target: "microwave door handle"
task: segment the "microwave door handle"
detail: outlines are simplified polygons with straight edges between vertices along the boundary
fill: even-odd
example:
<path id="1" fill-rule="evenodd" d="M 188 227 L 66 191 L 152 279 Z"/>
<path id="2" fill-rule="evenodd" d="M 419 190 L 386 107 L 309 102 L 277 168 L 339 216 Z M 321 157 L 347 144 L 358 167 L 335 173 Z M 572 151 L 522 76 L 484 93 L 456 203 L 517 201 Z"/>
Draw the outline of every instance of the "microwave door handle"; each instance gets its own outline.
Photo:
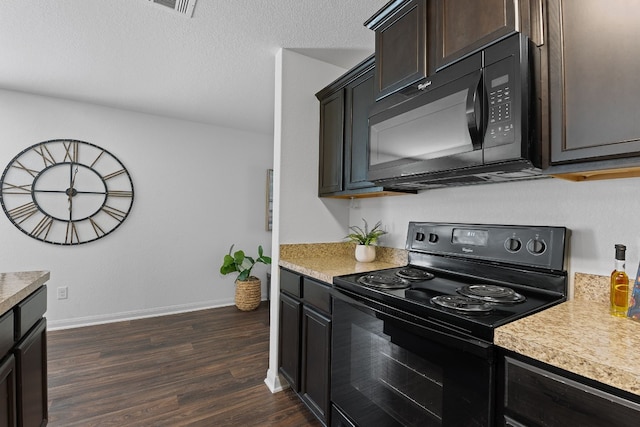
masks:
<path id="1" fill-rule="evenodd" d="M 482 81 L 482 72 L 478 71 L 474 76 L 473 81 L 469 89 L 469 93 L 467 97 L 466 112 L 468 130 L 474 150 L 482 149 L 482 122 L 483 100 L 487 97 L 483 96 L 484 88 Z"/>

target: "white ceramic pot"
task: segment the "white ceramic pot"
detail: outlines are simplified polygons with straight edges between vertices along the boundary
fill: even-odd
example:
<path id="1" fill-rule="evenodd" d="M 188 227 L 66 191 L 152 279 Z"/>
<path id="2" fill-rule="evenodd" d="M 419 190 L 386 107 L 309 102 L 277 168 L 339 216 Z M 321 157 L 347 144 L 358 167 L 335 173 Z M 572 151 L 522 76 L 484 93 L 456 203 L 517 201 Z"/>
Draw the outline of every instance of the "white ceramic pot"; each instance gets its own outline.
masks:
<path id="1" fill-rule="evenodd" d="M 367 245 L 357 245 L 355 251 L 355 257 L 358 262 L 371 262 L 375 260 L 376 255 L 375 246 Z"/>

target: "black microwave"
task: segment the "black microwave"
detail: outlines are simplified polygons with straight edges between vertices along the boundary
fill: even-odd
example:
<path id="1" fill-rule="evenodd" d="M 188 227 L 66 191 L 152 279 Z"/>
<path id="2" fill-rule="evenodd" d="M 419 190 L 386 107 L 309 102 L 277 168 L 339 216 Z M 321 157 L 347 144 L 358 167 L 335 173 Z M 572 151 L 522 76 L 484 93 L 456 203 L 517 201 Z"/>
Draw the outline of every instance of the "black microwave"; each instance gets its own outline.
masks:
<path id="1" fill-rule="evenodd" d="M 545 177 L 541 171 L 541 145 L 536 130 L 536 111 L 532 52 L 535 48 L 525 35 L 514 34 L 438 72 L 420 83 L 411 95 L 398 94 L 391 105 L 377 105 L 369 116 L 369 154 L 368 179 L 383 187 L 410 190 L 415 190 L 457 185 L 501 182 Z"/>

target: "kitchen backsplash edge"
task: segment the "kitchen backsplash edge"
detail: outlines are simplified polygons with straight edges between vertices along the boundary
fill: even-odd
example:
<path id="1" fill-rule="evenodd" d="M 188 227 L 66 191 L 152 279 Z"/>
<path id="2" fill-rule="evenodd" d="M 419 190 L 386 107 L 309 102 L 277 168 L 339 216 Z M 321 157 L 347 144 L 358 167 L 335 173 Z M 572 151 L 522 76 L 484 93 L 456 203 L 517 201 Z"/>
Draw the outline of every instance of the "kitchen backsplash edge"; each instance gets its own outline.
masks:
<path id="1" fill-rule="evenodd" d="M 354 258 L 355 248 L 355 244 L 346 242 L 332 242 L 328 243 L 314 243 L 292 244 L 280 244 L 280 259 L 292 260 L 306 258 L 335 258 L 339 257 Z M 376 246 L 376 262 L 387 262 L 392 264 L 405 265 L 407 262 L 408 255 L 406 250 L 388 247 Z"/>
<path id="2" fill-rule="evenodd" d="M 596 302 L 600 303 L 609 304 L 609 276 L 604 276 L 577 272 L 574 276 L 574 299 L 579 300 Z"/>

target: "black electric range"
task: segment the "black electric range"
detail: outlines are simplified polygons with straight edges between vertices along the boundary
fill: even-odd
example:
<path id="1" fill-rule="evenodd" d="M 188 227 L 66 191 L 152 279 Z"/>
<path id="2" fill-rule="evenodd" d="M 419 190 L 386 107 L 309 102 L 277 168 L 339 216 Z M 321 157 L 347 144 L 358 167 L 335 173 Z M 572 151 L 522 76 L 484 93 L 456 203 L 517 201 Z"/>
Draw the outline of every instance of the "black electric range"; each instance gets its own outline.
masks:
<path id="1" fill-rule="evenodd" d="M 497 391 L 497 351 L 493 341 L 495 328 L 565 301 L 567 293 L 567 276 L 564 264 L 568 230 L 561 227 L 520 226 L 413 222 L 409 226 L 406 246 L 409 264 L 403 267 L 336 277 L 333 283 L 331 390 L 332 418 L 346 420 L 344 425 L 397 427 L 402 426 L 497 426 L 495 411 Z"/>
<path id="2" fill-rule="evenodd" d="M 334 278 L 334 288 L 378 302 L 393 310 L 440 324 L 453 331 L 493 343 L 493 332 L 495 328 L 552 306 L 566 300 L 568 283 L 564 264 L 568 231 L 563 227 L 464 224 L 410 222 L 406 244 L 409 262 L 405 267 L 342 276 Z"/>

